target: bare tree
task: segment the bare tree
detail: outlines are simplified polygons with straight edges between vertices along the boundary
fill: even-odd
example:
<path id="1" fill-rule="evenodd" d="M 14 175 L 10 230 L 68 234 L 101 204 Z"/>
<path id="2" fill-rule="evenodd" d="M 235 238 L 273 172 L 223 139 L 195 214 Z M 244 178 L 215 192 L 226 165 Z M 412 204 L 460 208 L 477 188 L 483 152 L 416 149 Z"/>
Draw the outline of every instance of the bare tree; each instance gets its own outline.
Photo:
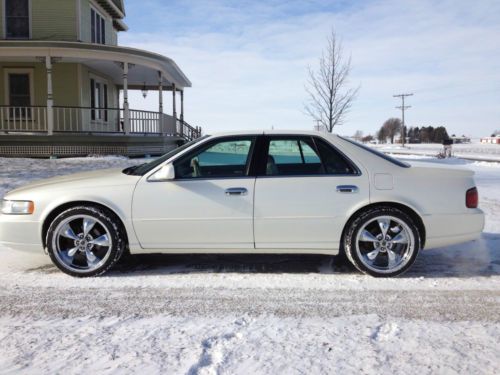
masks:
<path id="1" fill-rule="evenodd" d="M 306 85 L 306 91 L 309 97 L 305 107 L 306 113 L 314 119 L 318 124 L 323 126 L 331 133 L 335 126 L 342 124 L 344 117 L 350 108 L 353 101 L 360 87 L 354 89 L 346 87 L 351 67 L 351 61 L 350 57 L 346 60 L 343 56 L 343 49 L 340 40 L 339 41 L 333 29 L 327 40 L 327 46 L 319 60 L 318 70 L 314 71 L 310 66 L 308 69 L 308 81 Z"/>
<path id="2" fill-rule="evenodd" d="M 397 134 L 400 133 L 401 127 L 401 120 L 398 118 L 389 118 L 389 119 L 385 121 L 382 127 L 385 131 L 386 136 L 390 138 L 391 139 L 391 143 L 394 143 L 394 139 Z"/>
<path id="3" fill-rule="evenodd" d="M 357 130 L 354 135 L 353 137 L 356 141 L 360 142 L 363 137 L 363 132 L 361 130 Z"/>

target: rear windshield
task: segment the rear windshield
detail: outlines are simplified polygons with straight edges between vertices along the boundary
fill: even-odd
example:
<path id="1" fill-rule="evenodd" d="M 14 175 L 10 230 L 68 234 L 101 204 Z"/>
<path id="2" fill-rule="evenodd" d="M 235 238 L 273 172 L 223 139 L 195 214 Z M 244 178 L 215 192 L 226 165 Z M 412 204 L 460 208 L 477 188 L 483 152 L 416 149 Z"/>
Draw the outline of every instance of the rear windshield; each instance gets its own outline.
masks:
<path id="1" fill-rule="evenodd" d="M 338 137 L 350 143 L 382 158 L 400 167 L 406 168 L 410 168 L 412 166 L 411 165 L 407 163 L 387 155 L 375 149 L 347 138 L 340 136 Z"/>

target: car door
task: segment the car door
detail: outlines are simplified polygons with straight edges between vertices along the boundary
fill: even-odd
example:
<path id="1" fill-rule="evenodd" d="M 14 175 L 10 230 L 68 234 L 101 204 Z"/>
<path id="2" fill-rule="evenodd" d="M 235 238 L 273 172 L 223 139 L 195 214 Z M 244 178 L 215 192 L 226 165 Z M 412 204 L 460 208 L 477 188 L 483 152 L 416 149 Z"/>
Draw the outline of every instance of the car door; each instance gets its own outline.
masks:
<path id="1" fill-rule="evenodd" d="M 358 167 L 323 138 L 306 136 L 267 136 L 263 147 L 265 156 L 255 185 L 255 199 L 254 228 L 256 249 L 337 249 L 345 221 L 350 210 L 361 202 L 369 199 L 368 178 L 362 175 Z"/>
<path id="2" fill-rule="evenodd" d="M 255 178 L 248 176 L 256 137 L 251 136 L 222 137 L 206 142 L 174 161 L 175 180 L 153 182 L 143 178 L 136 188 L 133 201 L 133 221 L 135 230 L 142 247 L 146 249 L 155 249 L 250 248 L 254 248 L 253 229 L 253 202 Z"/>

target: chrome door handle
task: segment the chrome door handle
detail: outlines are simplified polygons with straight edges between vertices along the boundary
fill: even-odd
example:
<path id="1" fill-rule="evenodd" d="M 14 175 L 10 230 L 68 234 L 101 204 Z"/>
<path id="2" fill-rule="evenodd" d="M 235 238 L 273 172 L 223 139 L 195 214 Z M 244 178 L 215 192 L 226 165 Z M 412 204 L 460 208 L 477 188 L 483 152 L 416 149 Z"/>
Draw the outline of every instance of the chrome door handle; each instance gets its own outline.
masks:
<path id="1" fill-rule="evenodd" d="M 249 191 L 245 188 L 240 187 L 236 187 L 234 188 L 229 188 L 225 190 L 225 194 L 228 196 L 242 195 L 246 195 L 248 192 Z"/>
<path id="2" fill-rule="evenodd" d="M 359 190 L 357 186 L 353 185 L 339 185 L 336 187 L 336 191 L 340 193 L 357 193 Z"/>

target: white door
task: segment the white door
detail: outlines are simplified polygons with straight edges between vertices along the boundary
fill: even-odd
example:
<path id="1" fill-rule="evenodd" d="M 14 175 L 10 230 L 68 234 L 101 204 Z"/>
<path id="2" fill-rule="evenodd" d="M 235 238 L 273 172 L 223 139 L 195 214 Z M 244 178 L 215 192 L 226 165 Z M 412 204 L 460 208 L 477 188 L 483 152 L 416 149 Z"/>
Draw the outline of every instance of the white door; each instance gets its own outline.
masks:
<path id="1" fill-rule="evenodd" d="M 268 149 L 266 169 L 263 176 L 257 177 L 255 189 L 255 214 L 254 221 L 255 243 L 257 249 L 338 249 L 342 230 L 349 210 L 363 200 L 367 202 L 369 198 L 368 178 L 362 175 L 356 166 L 325 141 L 315 137 L 289 137 L 269 136 L 264 150 Z"/>
<path id="2" fill-rule="evenodd" d="M 248 177 L 250 163 L 255 137 L 225 137 L 203 144 L 193 151 L 173 162 L 176 174 L 175 181 L 151 182 L 142 179 L 135 190 L 133 201 L 133 221 L 135 230 L 142 248 L 150 249 L 253 248 L 253 204 L 255 177 Z"/>

